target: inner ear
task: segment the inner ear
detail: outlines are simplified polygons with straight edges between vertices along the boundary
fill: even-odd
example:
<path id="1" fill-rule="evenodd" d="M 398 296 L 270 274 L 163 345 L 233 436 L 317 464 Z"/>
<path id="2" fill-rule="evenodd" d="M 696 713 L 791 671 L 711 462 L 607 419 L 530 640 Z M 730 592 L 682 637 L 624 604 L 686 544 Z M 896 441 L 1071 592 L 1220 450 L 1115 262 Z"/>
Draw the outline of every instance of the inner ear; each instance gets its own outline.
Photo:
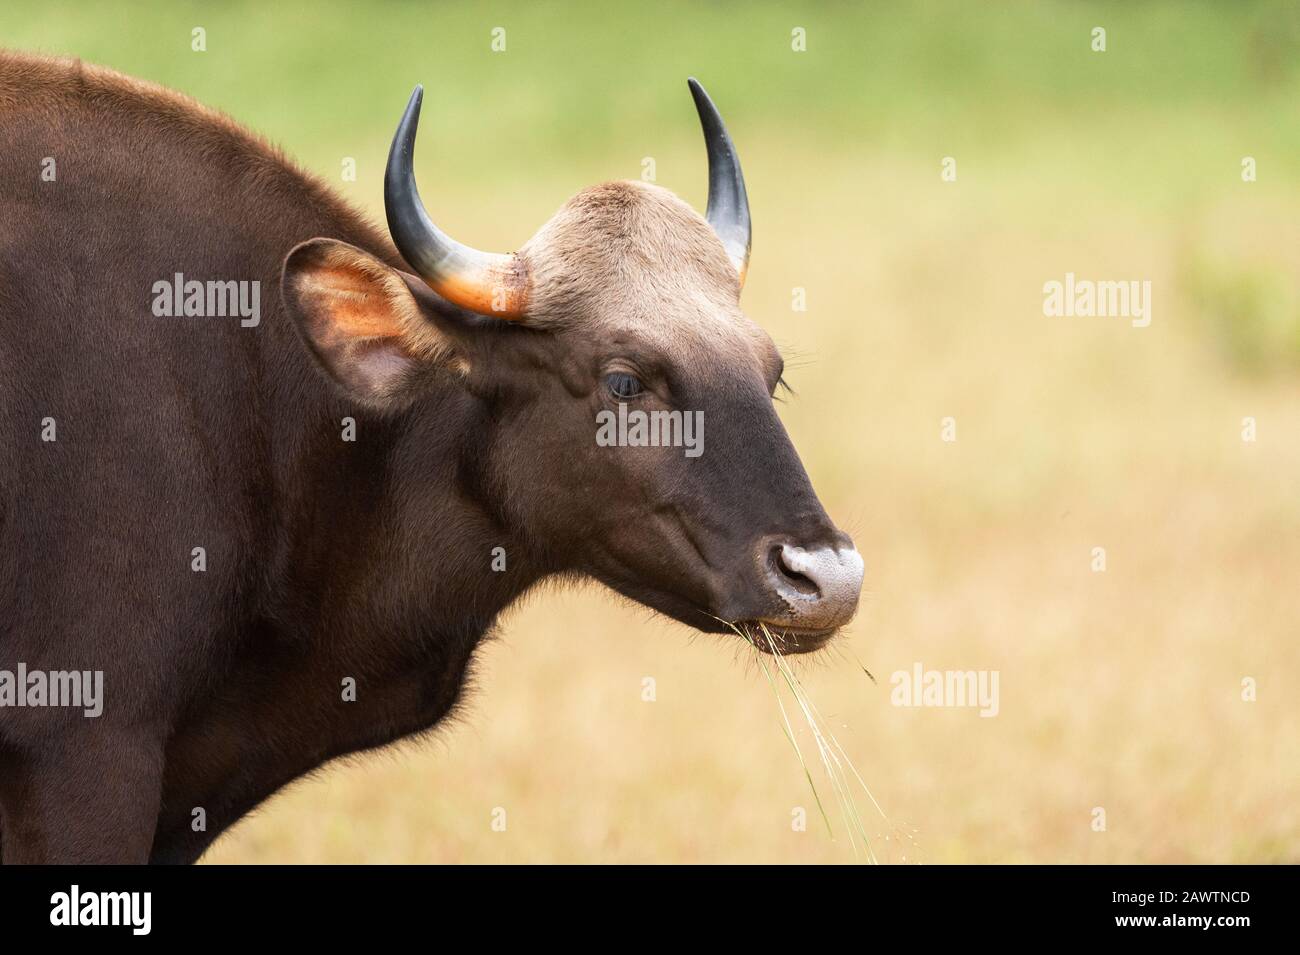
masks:
<path id="1" fill-rule="evenodd" d="M 443 359 L 448 345 L 435 328 L 427 322 L 401 274 L 363 250 L 336 240 L 316 238 L 296 246 L 285 259 L 282 275 L 282 293 L 304 341 L 331 378 L 356 397 L 378 407 L 392 408 L 410 399 L 421 379 Z"/>

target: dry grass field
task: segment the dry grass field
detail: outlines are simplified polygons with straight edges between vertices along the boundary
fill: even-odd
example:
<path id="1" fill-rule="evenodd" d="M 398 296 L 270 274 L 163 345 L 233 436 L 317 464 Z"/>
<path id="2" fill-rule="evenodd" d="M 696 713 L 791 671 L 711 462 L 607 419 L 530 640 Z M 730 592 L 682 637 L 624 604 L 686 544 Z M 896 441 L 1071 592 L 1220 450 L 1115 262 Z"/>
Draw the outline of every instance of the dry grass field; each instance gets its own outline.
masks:
<path id="1" fill-rule="evenodd" d="M 606 178 L 636 178 L 652 154 L 659 181 L 703 208 L 705 167 L 683 78 L 698 71 L 733 125 L 754 202 L 755 248 L 743 305 L 785 349 L 795 392 L 780 411 L 827 508 L 865 556 L 868 591 L 855 624 L 829 651 L 793 665 L 889 818 L 867 820 L 876 853 L 889 863 L 1300 861 L 1300 156 L 1295 104 L 1300 27 L 1270 20 L 1281 8 L 1149 7 L 1139 13 L 1069 4 L 1022 15 L 914 14 L 884 42 L 825 41 L 838 55 L 785 68 L 793 14 L 763 6 L 733 35 L 714 9 L 681 48 L 646 26 L 518 13 L 519 63 L 534 63 L 528 24 L 550 40 L 549 71 L 505 76 L 463 63 L 451 103 L 444 121 L 431 103 L 417 158 L 426 201 L 461 239 L 491 249 L 522 240 L 576 189 Z M 828 837 L 754 651 L 736 640 L 696 636 L 594 587 L 536 592 L 480 652 L 476 683 L 459 717 L 428 739 L 334 765 L 280 794 L 215 844 L 206 862 L 855 862 L 838 813 Z M 380 62 L 365 79 L 320 74 L 341 105 L 333 115 L 301 72 L 349 35 L 341 24 L 277 40 L 313 54 L 259 59 L 264 101 L 221 95 L 222 80 L 80 31 L 32 21 L 14 44 L 66 48 L 206 96 L 279 139 L 309 167 L 336 179 L 339 155 L 358 156 L 361 179 L 338 187 L 378 215 L 378 170 L 409 82 L 433 80 L 434 64 Z M 1152 322 L 1043 315 L 1043 285 L 1070 272 L 1082 278 L 1151 281 Z M 1000 712 L 892 706 L 890 674 L 925 668 L 1000 671 Z M 596 123 L 589 131 L 550 121 L 577 96 L 581 72 L 615 60 L 632 35 L 663 53 L 651 75 L 645 50 L 590 91 Z M 856 12 L 840 30 L 830 7 L 808 17 L 812 39 L 873 27 Z M 509 126 L 508 149 L 474 158 L 455 149 Z M 487 23 L 456 13 L 456 33 L 487 42 Z M 1111 51 L 1088 52 L 1092 22 L 1110 23 Z M 1242 182 L 1241 158 L 1257 158 L 1258 181 Z M 957 181 L 940 179 L 942 157 L 956 157 Z M 793 288 L 806 289 L 807 311 L 791 309 Z M 729 52 L 711 68 L 709 36 Z M 797 806 L 808 811 L 807 831 L 791 829 Z M 814 759 L 809 765 L 824 799 L 831 793 Z M 839 84 L 838 101 L 803 106 Z M 766 43 L 755 65 L 737 50 Z M 950 416 L 957 440 L 940 438 Z"/>

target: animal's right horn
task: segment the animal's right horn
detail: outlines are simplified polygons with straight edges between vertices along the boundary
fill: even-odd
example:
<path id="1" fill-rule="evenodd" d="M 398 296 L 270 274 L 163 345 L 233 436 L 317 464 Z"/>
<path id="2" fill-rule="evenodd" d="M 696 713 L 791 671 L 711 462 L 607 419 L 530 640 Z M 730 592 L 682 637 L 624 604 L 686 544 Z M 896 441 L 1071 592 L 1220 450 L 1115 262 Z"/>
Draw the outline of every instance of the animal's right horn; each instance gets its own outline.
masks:
<path id="1" fill-rule="evenodd" d="M 413 171 L 414 144 L 422 102 L 423 86 L 416 85 L 397 129 L 390 151 L 384 182 L 385 208 L 391 237 L 401 254 L 421 278 L 440 296 L 461 307 L 481 314 L 518 321 L 526 316 L 529 280 L 526 264 L 516 255 L 483 252 L 458 242 L 447 235 L 432 222 L 420 199 Z"/>
<path id="2" fill-rule="evenodd" d="M 706 215 L 736 268 L 743 288 L 750 254 L 752 230 L 746 189 L 737 153 L 720 114 L 699 82 L 691 76 L 688 82 L 700 119 L 705 139 L 708 158 L 709 188 Z"/>

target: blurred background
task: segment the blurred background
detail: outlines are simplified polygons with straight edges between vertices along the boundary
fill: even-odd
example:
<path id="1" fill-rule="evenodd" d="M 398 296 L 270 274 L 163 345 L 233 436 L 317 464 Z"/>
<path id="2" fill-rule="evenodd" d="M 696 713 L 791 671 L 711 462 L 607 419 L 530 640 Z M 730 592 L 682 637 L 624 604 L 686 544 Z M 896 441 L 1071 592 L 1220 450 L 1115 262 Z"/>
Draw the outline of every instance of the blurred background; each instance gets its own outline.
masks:
<path id="1" fill-rule="evenodd" d="M 13 0 L 0 7 L 0 44 L 80 57 L 190 93 L 255 129 L 382 222 L 381 174 L 392 131 L 414 83 L 427 86 L 417 165 L 423 198 L 439 222 L 460 239 L 485 249 L 514 249 L 581 187 L 647 172 L 703 210 L 706 160 L 684 78 L 699 76 L 725 115 L 744 162 L 756 231 L 743 306 L 784 348 L 794 395 L 780 411 L 827 508 L 866 557 L 868 594 L 850 634 L 795 670 L 887 814 L 863 817 L 878 857 L 891 862 L 1143 862 L 1300 861 L 1300 82 L 1300 7 L 1293 3 L 546 4 L 142 3 L 123 9 Z M 593 586 L 540 593 L 512 612 L 480 655 L 476 686 L 459 718 L 431 739 L 334 765 L 280 794 L 215 844 L 208 862 L 854 862 L 846 831 L 831 806 L 828 836 L 762 670 L 738 641 L 695 636 Z M 890 674 L 924 668 L 1000 671 L 1000 712 L 891 706 Z M 1150 280 L 1152 320 L 1043 316 L 1043 285 L 1070 273 L 1097 280 Z M 1243 157 L 1254 157 L 1258 180 L 1242 181 Z M 193 28 L 206 30 L 206 52 L 191 50 Z M 941 441 L 942 419 L 955 419 L 956 441 Z M 1106 29 L 1106 52 L 1092 51 L 1094 27 Z M 791 827 L 797 806 L 809 812 L 806 832 Z M 944 157 L 955 159 L 956 181 L 941 179 Z"/>

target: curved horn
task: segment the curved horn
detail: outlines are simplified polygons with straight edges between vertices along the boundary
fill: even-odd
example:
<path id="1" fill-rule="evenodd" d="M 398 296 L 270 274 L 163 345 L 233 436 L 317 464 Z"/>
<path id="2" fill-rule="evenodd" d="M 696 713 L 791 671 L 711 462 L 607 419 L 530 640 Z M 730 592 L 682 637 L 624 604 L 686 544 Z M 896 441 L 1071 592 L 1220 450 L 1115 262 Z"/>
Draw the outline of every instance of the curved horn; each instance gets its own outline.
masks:
<path id="1" fill-rule="evenodd" d="M 743 287 L 751 248 L 752 230 L 746 188 L 736 150 L 719 113 L 708 95 L 698 81 L 692 77 L 688 82 L 702 125 L 708 157 L 709 185 L 706 218 L 716 232 L 737 269 Z"/>
<path id="2" fill-rule="evenodd" d="M 446 235 L 430 219 L 420 199 L 413 172 L 413 152 L 423 93 L 423 85 L 416 85 L 392 142 L 384 182 L 385 208 L 391 237 L 404 258 L 435 292 L 460 307 L 482 314 L 512 320 L 523 319 L 527 306 L 528 276 L 526 265 L 518 256 L 483 252 L 462 244 Z"/>

